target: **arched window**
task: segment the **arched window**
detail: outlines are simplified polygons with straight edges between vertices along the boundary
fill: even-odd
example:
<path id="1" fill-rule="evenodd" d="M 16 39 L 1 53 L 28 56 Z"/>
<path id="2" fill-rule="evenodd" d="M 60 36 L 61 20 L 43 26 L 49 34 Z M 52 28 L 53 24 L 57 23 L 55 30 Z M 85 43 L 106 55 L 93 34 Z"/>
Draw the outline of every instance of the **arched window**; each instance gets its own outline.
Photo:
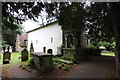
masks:
<path id="1" fill-rule="evenodd" d="M 51 37 L 51 44 L 53 41 L 53 37 Z"/>
<path id="2" fill-rule="evenodd" d="M 46 47 L 43 47 L 43 52 L 46 53 Z"/>

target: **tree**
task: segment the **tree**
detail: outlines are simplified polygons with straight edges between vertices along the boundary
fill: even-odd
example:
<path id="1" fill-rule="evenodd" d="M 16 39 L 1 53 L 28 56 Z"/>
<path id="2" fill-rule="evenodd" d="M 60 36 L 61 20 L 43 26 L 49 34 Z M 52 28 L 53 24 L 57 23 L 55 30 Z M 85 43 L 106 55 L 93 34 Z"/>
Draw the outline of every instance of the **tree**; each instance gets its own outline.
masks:
<path id="1" fill-rule="evenodd" d="M 14 49 L 15 51 L 15 46 L 16 38 L 17 34 L 21 34 L 22 29 L 21 28 L 19 25 L 21 23 L 26 20 L 30 18 L 31 19 L 35 20 L 35 22 L 40 14 L 40 10 L 41 11 L 43 7 L 42 3 L 36 3 L 39 5 L 35 5 L 35 4 L 33 1 L 32 3 L 28 2 L 2 2 L 2 31 L 3 45 L 7 45 L 5 44 L 12 46 Z"/>
<path id="2" fill-rule="evenodd" d="M 13 50 L 14 51 L 15 51 L 15 47 L 17 34 L 22 34 L 22 28 L 20 26 L 18 29 L 14 30 L 10 29 L 4 30 L 3 28 L 2 33 L 3 41 L 2 39 L 3 43 L 2 45 L 3 47 L 8 46 L 6 45 L 12 46 Z"/>
<path id="3" fill-rule="evenodd" d="M 120 8 L 120 2 L 116 3 L 111 3 L 112 19 L 114 24 L 114 31 L 115 29 L 114 33 L 115 31 L 115 36 L 116 44 L 115 48 L 116 62 L 116 69 L 117 73 L 116 71 L 116 77 L 120 78 L 120 32 L 119 34 L 120 28 L 120 23 L 119 25 L 120 17 L 120 10 L 119 12 Z"/>
<path id="4" fill-rule="evenodd" d="M 17 23 L 18 24 L 23 22 L 24 21 L 28 19 L 32 19 L 36 21 L 38 17 L 39 16 L 41 11 L 44 6 L 41 1 L 40 3 L 38 2 L 36 6 L 34 2 L 2 2 L 2 28 L 4 29 L 8 28 L 15 29 L 18 27 L 14 24 Z"/>
<path id="5" fill-rule="evenodd" d="M 88 36 L 90 39 L 91 37 L 91 40 L 96 42 L 96 43 L 100 41 L 106 41 L 111 43 L 114 41 L 112 40 L 114 36 L 114 27 L 112 21 L 111 12 L 109 3 L 91 3 L 91 6 L 88 6 L 86 9 L 87 14 L 86 17 L 87 25 L 86 23 L 86 28 L 89 29 Z"/>

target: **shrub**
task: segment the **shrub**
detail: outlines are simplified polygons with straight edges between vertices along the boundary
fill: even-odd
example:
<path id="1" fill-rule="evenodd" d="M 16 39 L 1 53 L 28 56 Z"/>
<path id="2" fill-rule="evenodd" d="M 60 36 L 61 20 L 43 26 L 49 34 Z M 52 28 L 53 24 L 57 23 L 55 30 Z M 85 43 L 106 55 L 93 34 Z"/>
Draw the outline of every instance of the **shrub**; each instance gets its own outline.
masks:
<path id="1" fill-rule="evenodd" d="M 90 44 L 90 48 L 94 49 L 98 48 L 92 44 Z"/>
<path id="2" fill-rule="evenodd" d="M 61 48 L 65 47 L 65 44 L 61 44 L 60 46 Z"/>
<path id="3" fill-rule="evenodd" d="M 34 62 L 32 57 L 29 57 L 31 58 L 27 60 L 28 65 L 33 65 Z"/>
<path id="4" fill-rule="evenodd" d="M 70 66 L 65 66 L 61 68 L 64 69 L 66 71 L 68 71 L 69 67 Z"/>
<path id="5" fill-rule="evenodd" d="M 26 70 L 26 68 L 23 64 L 18 67 L 22 67 L 21 68 Z"/>

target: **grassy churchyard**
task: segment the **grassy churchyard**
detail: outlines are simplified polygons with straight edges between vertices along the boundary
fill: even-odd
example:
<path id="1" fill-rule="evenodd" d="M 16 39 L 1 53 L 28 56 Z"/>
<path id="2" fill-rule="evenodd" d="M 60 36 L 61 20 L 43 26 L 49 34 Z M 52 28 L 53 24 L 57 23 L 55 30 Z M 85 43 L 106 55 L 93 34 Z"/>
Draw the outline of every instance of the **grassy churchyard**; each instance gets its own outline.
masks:
<path id="1" fill-rule="evenodd" d="M 12 52 L 11 55 L 11 59 L 9 65 L 13 65 L 20 64 L 21 62 L 21 53 L 16 52 Z M 107 52 L 109 53 L 102 52 L 101 55 L 110 56 L 115 56 L 114 52 Z M 3 53 L 1 56 L 1 60 L 0 61 L 3 61 Z M 26 63 L 27 62 L 22 62 L 22 63 Z"/>
<path id="2" fill-rule="evenodd" d="M 23 63 L 27 64 L 25 60 L 25 62 L 21 62 L 21 53 L 16 52 L 12 52 L 11 55 L 11 59 L 9 64 L 5 64 L 8 65 L 14 65 L 18 64 Z M 109 53 L 102 52 L 101 55 L 106 56 L 115 56 L 114 52 L 107 52 Z M 1 60 L 0 61 L 4 62 L 3 61 L 3 53 L 1 56 Z M 30 58 L 30 57 L 29 56 L 29 58 Z"/>
<path id="3" fill-rule="evenodd" d="M 101 55 L 106 56 L 115 56 L 114 52 L 111 52 L 107 53 L 101 53 Z"/>

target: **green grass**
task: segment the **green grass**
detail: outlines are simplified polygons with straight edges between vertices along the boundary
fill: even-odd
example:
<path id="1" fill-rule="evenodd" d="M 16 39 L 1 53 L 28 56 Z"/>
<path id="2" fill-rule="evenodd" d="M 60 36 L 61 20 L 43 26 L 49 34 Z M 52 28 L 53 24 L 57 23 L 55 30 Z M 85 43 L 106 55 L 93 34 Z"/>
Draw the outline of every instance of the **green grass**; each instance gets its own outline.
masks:
<path id="1" fill-rule="evenodd" d="M 22 54 L 15 52 L 17 53 L 13 52 L 15 53 L 11 53 L 11 62 L 12 64 L 16 64 L 21 62 L 21 57 L 20 59 L 18 58 L 22 56 L 20 55 Z"/>
<path id="2" fill-rule="evenodd" d="M 111 56 L 115 56 L 114 52 L 111 52 L 107 53 L 101 53 L 101 55 Z"/>

